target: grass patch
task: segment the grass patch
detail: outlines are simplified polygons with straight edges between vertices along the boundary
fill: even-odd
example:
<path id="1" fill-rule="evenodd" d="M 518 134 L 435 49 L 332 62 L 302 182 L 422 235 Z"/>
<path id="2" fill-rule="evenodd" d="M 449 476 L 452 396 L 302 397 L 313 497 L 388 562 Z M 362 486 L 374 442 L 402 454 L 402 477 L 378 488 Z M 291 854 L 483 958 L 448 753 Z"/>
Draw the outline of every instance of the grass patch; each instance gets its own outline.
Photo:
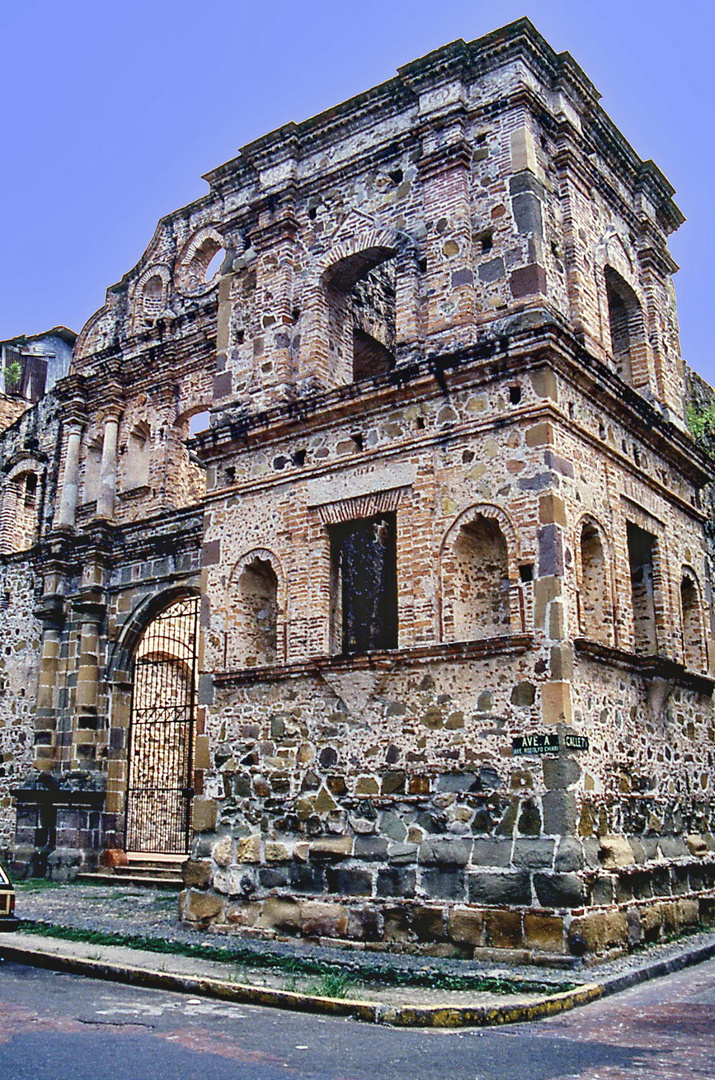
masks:
<path id="1" fill-rule="evenodd" d="M 20 920 L 19 930 L 30 934 L 92 944 L 123 946 L 140 949 L 160 954 L 168 954 L 264 969 L 288 975 L 292 983 L 298 975 L 317 976 L 321 982 L 310 992 L 332 997 L 343 996 L 346 987 L 358 977 L 360 982 L 389 986 L 410 986 L 430 989 L 483 991 L 506 995 L 528 993 L 549 994 L 573 990 L 577 984 L 571 982 L 549 983 L 529 980 L 488 977 L 475 974 L 453 974 L 448 972 L 407 970 L 389 967 L 373 970 L 350 970 L 348 966 L 326 963 L 306 957 L 289 956 L 253 949 L 245 944 L 229 949 L 211 945 L 160 939 L 134 934 L 115 934 L 103 931 L 91 931 L 73 927 L 64 927 L 33 920 Z"/>
<path id="2" fill-rule="evenodd" d="M 16 893 L 36 893 L 63 888 L 66 883 L 56 882 L 43 878 L 30 878 L 20 882 L 13 882 Z"/>
<path id="3" fill-rule="evenodd" d="M 342 999 L 348 996 L 347 991 L 354 984 L 347 972 L 327 971 L 324 972 L 318 985 L 312 985 L 306 988 L 306 993 L 311 995 L 330 998 Z"/>

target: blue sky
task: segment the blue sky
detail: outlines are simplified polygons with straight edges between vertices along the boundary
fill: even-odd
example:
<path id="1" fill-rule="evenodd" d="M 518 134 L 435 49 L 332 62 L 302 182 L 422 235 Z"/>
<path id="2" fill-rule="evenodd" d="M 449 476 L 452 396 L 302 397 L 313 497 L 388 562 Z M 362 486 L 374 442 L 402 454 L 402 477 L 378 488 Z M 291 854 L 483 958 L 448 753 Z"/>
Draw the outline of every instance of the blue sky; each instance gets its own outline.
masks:
<path id="1" fill-rule="evenodd" d="M 150 239 L 159 217 L 205 193 L 201 174 L 235 155 L 238 147 L 290 120 L 300 121 L 394 75 L 395 68 L 455 38 L 473 39 L 526 13 L 557 51 L 568 49 L 603 95 L 602 104 L 642 158 L 653 158 L 677 190 L 676 200 L 689 220 L 671 240 L 671 250 L 681 269 L 676 277 L 683 355 L 709 382 L 715 382 L 715 356 L 707 321 L 711 300 L 711 245 L 715 236 L 715 201 L 709 196 L 715 157 L 712 126 L 715 5 L 696 1 L 601 0 L 597 3 L 494 0 L 359 0 L 355 3 L 218 0 L 122 0 L 121 5 L 87 0 L 0 0 L 4 151 L 0 179 L 2 255 L 0 259 L 0 339 L 64 324 L 76 330 L 102 302 L 105 289 L 136 263 Z"/>

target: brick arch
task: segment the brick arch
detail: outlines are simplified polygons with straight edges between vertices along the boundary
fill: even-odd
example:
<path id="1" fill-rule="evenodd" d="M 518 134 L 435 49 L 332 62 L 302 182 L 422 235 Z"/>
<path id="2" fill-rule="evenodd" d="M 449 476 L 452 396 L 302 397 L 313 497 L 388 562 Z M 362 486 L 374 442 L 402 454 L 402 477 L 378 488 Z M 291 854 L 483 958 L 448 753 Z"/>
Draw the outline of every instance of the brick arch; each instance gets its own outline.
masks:
<path id="1" fill-rule="evenodd" d="M 440 632 L 442 640 L 463 640 L 459 627 L 468 624 L 474 626 L 482 619 L 485 627 L 492 627 L 492 634 L 474 633 L 470 636 L 498 636 L 522 632 L 525 627 L 525 616 L 519 583 L 520 543 L 519 533 L 511 517 L 503 507 L 489 503 L 478 503 L 465 508 L 446 530 L 439 549 Z M 470 555 L 477 555 L 489 549 L 492 561 L 482 585 L 491 593 L 491 599 L 481 608 L 474 607 L 468 617 L 464 591 L 468 584 L 468 573 L 465 564 Z M 474 600 L 485 603 L 484 592 Z M 500 607 L 495 614 L 495 604 Z"/>
<path id="2" fill-rule="evenodd" d="M 325 252 L 316 260 L 305 296 L 305 344 L 301 364 L 300 379 L 305 384 L 316 382 L 323 386 L 342 385 L 353 381 L 353 358 L 348 346 L 344 346 L 342 358 L 331 356 L 329 347 L 331 318 L 347 319 L 347 312 L 334 314 L 355 284 L 379 265 L 396 256 L 405 246 L 405 236 L 389 228 L 382 229 L 368 224 L 361 219 L 355 232 L 338 232 Z"/>
<path id="3" fill-rule="evenodd" d="M 578 624 L 580 632 L 585 636 L 609 645 L 615 645 L 614 563 L 612 545 L 606 529 L 594 515 L 587 511 L 578 520 L 574 528 L 572 545 L 576 564 Z M 584 560 L 583 537 L 587 529 L 598 544 L 591 542 L 586 550 L 587 560 Z M 602 566 L 599 571 L 597 544 L 601 549 Z"/>
<path id="4" fill-rule="evenodd" d="M 185 296 L 198 296 L 208 292 L 217 285 L 216 279 L 206 282 L 203 278 L 203 273 L 217 252 L 225 247 L 225 240 L 216 225 L 208 224 L 195 231 L 185 243 L 177 259 L 174 280 L 176 288 Z"/>
<path id="5" fill-rule="evenodd" d="M 224 666 L 228 669 L 247 666 L 247 656 L 253 656 L 253 663 L 257 665 L 262 654 L 266 663 L 280 663 L 286 660 L 286 640 L 288 620 L 286 575 L 281 561 L 273 551 L 264 547 L 254 547 L 242 555 L 235 563 L 227 582 L 225 599 L 227 616 L 225 633 Z M 274 620 L 271 630 L 275 635 L 273 654 L 265 658 L 266 640 L 260 640 L 260 633 L 255 640 L 256 648 L 251 651 L 246 639 L 249 628 L 247 623 L 251 621 L 254 613 L 250 612 L 251 602 L 242 602 L 239 592 L 241 578 L 257 564 L 267 564 L 275 579 L 275 591 L 272 597 L 265 595 L 266 601 L 275 605 Z"/>
<path id="6" fill-rule="evenodd" d="M 598 284 L 603 344 L 607 352 L 613 356 L 617 369 L 625 381 L 637 387 L 649 385 L 649 352 L 646 327 L 647 309 L 646 298 L 639 279 L 637 266 L 623 239 L 615 229 L 610 228 L 603 236 L 594 249 L 594 261 Z M 627 329 L 631 347 L 625 351 L 616 339 L 621 337 Z M 622 309 L 620 318 L 616 313 L 616 308 Z"/>
<path id="7" fill-rule="evenodd" d="M 169 267 L 162 263 L 154 263 L 146 268 L 134 285 L 131 302 L 132 306 L 132 333 L 138 333 L 149 328 L 166 307 L 168 303 L 168 295 L 171 279 L 171 272 Z M 145 288 L 155 277 L 161 281 L 162 292 L 161 299 L 161 310 L 147 310 L 145 302 Z"/>
<path id="8" fill-rule="evenodd" d="M 3 479 L 0 506 L 0 553 L 5 554 L 31 547 L 38 540 L 40 523 L 40 509 L 42 504 L 44 473 L 44 466 L 38 457 L 25 451 L 15 454 L 6 467 L 6 474 Z M 21 489 L 21 481 L 24 476 L 26 479 Z M 30 477 L 35 478 L 30 485 Z"/>
<path id="9" fill-rule="evenodd" d="M 142 636 L 154 618 L 174 603 L 183 599 L 201 595 L 197 586 L 178 585 L 141 598 L 124 624 L 118 637 L 110 651 L 106 671 L 106 678 L 109 683 L 123 684 L 129 682 L 132 658 Z"/>

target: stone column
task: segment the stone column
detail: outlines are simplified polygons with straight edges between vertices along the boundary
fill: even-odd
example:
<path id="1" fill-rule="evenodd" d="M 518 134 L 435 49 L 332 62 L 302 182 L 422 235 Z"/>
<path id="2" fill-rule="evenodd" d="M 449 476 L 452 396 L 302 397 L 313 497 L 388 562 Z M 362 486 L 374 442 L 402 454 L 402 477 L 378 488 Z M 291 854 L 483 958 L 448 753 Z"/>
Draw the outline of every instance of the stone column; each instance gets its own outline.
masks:
<path id="1" fill-rule="evenodd" d="M 96 516 L 100 518 L 109 519 L 113 518 L 116 490 L 117 456 L 118 428 L 122 410 L 117 406 L 111 406 L 105 414 L 100 476 L 99 496 L 97 502 Z"/>
<path id="2" fill-rule="evenodd" d="M 63 480 L 57 520 L 58 527 L 74 528 L 75 524 L 78 495 L 79 465 L 82 428 L 82 424 L 77 421 L 71 421 L 66 424 L 67 438 Z"/>
<path id="3" fill-rule="evenodd" d="M 98 698 L 99 660 L 99 627 L 104 614 L 103 604 L 82 604 L 79 654 L 77 676 L 75 705 L 77 716 L 96 717 Z"/>

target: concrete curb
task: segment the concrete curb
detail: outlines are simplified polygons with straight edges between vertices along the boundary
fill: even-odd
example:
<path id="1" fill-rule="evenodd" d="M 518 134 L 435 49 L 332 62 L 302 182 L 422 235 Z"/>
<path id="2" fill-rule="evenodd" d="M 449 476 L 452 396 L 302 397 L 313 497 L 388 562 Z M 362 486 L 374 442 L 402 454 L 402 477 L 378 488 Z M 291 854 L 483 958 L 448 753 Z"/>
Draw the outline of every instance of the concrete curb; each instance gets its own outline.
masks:
<path id="1" fill-rule="evenodd" d="M 495 1026 L 531 1021 L 554 1015 L 625 990 L 648 980 L 665 976 L 715 957 L 715 941 L 710 943 L 605 979 L 582 984 L 572 990 L 536 997 L 527 1002 L 477 1005 L 393 1005 L 380 1002 L 323 997 L 310 994 L 230 982 L 222 979 L 174 973 L 151 968 L 60 954 L 37 947 L 7 944 L 0 944 L 0 957 L 6 960 L 37 967 L 139 986 L 219 999 L 237 1003 L 352 1018 L 365 1022 L 401 1027 L 444 1028 Z"/>
<path id="2" fill-rule="evenodd" d="M 1 944 L 0 957 L 16 963 L 134 985 L 226 1000 L 231 1002 L 353 1018 L 364 1022 L 402 1027 L 453 1028 L 471 1026 L 493 1026 L 535 1020 L 562 1012 L 597 999 L 603 995 L 603 986 L 597 983 L 584 984 L 574 989 L 516 1004 L 461 1006 L 438 1005 L 434 1006 L 396 1006 L 378 1002 L 330 998 L 174 973 L 81 957 L 62 956 L 49 951 Z"/>

